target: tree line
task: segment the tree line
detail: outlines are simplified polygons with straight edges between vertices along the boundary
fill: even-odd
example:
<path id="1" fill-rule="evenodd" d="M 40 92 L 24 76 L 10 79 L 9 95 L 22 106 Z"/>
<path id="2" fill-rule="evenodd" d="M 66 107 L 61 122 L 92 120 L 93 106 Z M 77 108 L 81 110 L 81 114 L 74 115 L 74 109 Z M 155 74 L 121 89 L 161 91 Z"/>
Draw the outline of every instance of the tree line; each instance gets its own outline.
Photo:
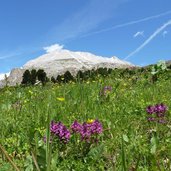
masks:
<path id="1" fill-rule="evenodd" d="M 112 69 L 104 68 L 99 68 L 95 70 L 94 69 L 90 70 L 82 71 L 81 70 L 77 72 L 76 76 L 74 76 L 69 72 L 71 71 L 66 71 L 64 74 L 60 75 L 59 75 L 55 78 L 53 75 L 50 80 L 49 78 L 48 78 L 46 73 L 43 69 L 39 69 L 37 72 L 35 69 L 30 70 L 26 70 L 23 74 L 23 78 L 21 84 L 24 85 L 36 85 L 34 84 L 38 81 L 42 83 L 43 86 L 44 84 L 45 86 L 46 82 L 50 81 L 54 83 L 67 83 L 73 81 L 73 82 L 80 81 L 85 81 L 89 79 L 94 80 L 98 77 L 96 76 L 101 76 L 105 77 L 112 73 Z"/>
<path id="2" fill-rule="evenodd" d="M 38 71 L 34 69 L 30 70 L 32 71 L 28 70 L 25 70 L 24 74 L 23 72 L 23 78 L 21 84 L 24 85 L 36 85 L 34 84 L 38 81 L 42 83 L 42 85 L 46 85 L 45 84 L 48 80 L 46 72 L 42 69 L 39 69 Z"/>
<path id="3" fill-rule="evenodd" d="M 90 80 L 96 80 L 98 76 L 99 77 L 106 77 L 112 74 L 115 78 L 116 77 L 128 78 L 134 75 L 137 75 L 142 74 L 146 77 L 151 72 L 152 68 L 157 66 L 157 63 L 156 65 L 152 65 L 147 67 L 135 67 L 123 69 L 119 68 L 113 68 L 115 69 L 107 68 L 99 68 L 90 70 L 82 71 L 81 70 L 77 72 L 78 73 L 74 76 L 69 72 L 71 71 L 67 71 L 63 74 L 59 75 L 56 77 L 52 76 L 51 78 L 48 78 L 46 73 L 43 69 L 39 69 L 38 71 L 34 69 L 30 70 L 26 70 L 23 75 L 23 79 L 21 83 L 23 85 L 36 85 L 34 84 L 38 81 L 42 83 L 42 85 L 44 85 L 48 82 L 51 81 L 51 82 L 60 84 L 63 83 L 76 82 L 80 82 Z M 169 70 L 171 70 L 171 65 L 167 66 L 166 68 Z"/>

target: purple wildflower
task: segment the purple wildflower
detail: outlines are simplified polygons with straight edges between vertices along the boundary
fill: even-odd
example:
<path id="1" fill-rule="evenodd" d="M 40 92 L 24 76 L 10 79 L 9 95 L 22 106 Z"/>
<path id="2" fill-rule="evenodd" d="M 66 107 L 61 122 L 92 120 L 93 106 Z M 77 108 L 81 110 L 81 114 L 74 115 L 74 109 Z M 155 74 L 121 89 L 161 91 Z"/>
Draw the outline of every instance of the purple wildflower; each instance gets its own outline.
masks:
<path id="1" fill-rule="evenodd" d="M 167 108 L 164 104 L 160 103 L 162 104 L 156 104 L 155 107 L 155 112 L 158 113 L 165 113 L 167 109 Z"/>
<path id="2" fill-rule="evenodd" d="M 155 107 L 150 105 L 150 106 L 147 107 L 146 110 L 148 114 L 153 114 L 155 111 Z"/>
<path id="3" fill-rule="evenodd" d="M 102 133 L 103 130 L 102 125 L 98 120 L 95 120 L 91 125 L 91 130 L 92 134 L 98 134 Z"/>
<path id="4" fill-rule="evenodd" d="M 85 122 L 82 124 L 78 123 L 80 122 L 74 121 L 74 122 L 71 126 L 72 132 L 75 133 L 79 133 L 81 137 L 82 141 L 93 142 L 98 142 L 97 135 L 102 133 L 103 131 L 102 124 L 97 120 L 91 120 L 87 122 Z M 50 140 L 52 143 L 52 138 L 54 139 L 55 137 L 59 138 L 59 140 L 65 143 L 67 143 L 69 141 L 71 134 L 69 130 L 67 129 L 65 125 L 64 126 L 61 122 L 55 123 L 53 120 L 50 125 L 51 138 Z M 46 137 L 44 137 L 44 141 L 47 142 Z"/>
<path id="5" fill-rule="evenodd" d="M 81 132 L 82 128 L 82 125 L 76 121 L 74 121 L 74 122 L 71 126 L 72 131 L 76 133 L 77 133 Z"/>
<path id="6" fill-rule="evenodd" d="M 50 127 L 51 133 L 57 136 L 60 140 L 60 141 L 64 141 L 65 143 L 69 141 L 70 137 L 70 131 L 65 127 L 67 126 L 65 126 L 60 122 L 56 123 L 53 121 L 52 120 Z"/>
<path id="7" fill-rule="evenodd" d="M 151 106 L 151 105 L 146 108 L 147 113 L 150 114 L 155 114 L 155 115 L 154 117 L 150 117 L 149 116 L 148 121 L 155 121 L 159 123 L 166 123 L 166 121 L 162 119 L 165 117 L 165 114 L 168 109 L 167 106 L 162 103 L 161 104 L 157 104 L 153 106 Z"/>
<path id="8" fill-rule="evenodd" d="M 81 139 L 83 140 L 90 141 L 91 133 L 90 124 L 87 124 L 85 121 L 82 126 L 83 126 L 82 130 L 80 131 Z"/>
<path id="9" fill-rule="evenodd" d="M 72 124 L 71 129 L 74 131 L 72 132 L 79 133 L 80 133 L 81 138 L 82 142 L 84 140 L 88 142 L 90 142 L 90 141 L 93 137 L 95 135 L 101 134 L 103 130 L 102 125 L 98 120 L 96 120 L 89 123 L 85 122 L 82 125 L 80 124 L 76 121 Z"/>

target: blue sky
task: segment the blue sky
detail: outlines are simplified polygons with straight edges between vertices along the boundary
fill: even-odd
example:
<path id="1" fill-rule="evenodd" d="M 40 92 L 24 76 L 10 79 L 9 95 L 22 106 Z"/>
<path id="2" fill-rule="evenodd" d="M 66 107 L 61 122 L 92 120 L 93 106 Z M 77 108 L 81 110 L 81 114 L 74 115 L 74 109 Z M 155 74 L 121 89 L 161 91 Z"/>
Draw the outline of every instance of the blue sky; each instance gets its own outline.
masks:
<path id="1" fill-rule="evenodd" d="M 73 51 L 86 51 L 98 55 L 107 57 L 116 56 L 138 65 L 145 65 L 154 63 L 160 60 L 167 60 L 171 59 L 171 48 L 169 44 L 171 44 L 171 0 L 85 0 L 31 0 L 27 1 L 19 0 L 1 0 L 0 9 L 0 73 L 5 73 L 16 67 L 20 67 L 29 60 L 46 53 L 43 47 L 49 47 L 52 45 L 57 44 L 66 49 Z"/>

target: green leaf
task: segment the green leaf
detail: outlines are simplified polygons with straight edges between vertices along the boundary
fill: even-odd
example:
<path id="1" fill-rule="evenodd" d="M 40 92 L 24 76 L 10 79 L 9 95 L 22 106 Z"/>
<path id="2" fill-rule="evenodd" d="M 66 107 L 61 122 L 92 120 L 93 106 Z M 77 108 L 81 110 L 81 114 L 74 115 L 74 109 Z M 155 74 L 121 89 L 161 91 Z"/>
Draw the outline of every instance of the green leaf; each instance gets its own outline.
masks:
<path id="1" fill-rule="evenodd" d="M 27 166 L 28 167 L 24 170 L 27 171 L 33 171 L 33 165 L 31 165 Z"/>
<path id="2" fill-rule="evenodd" d="M 102 144 L 96 147 L 92 148 L 91 149 L 88 154 L 88 156 L 94 159 L 96 159 L 100 158 L 103 154 L 104 149 L 104 145 Z"/>
<path id="3" fill-rule="evenodd" d="M 151 139 L 150 143 L 151 141 L 151 149 L 150 150 L 151 154 L 155 155 L 154 154 L 156 153 L 157 145 L 157 137 L 154 135 Z"/>
<path id="4" fill-rule="evenodd" d="M 129 140 L 128 136 L 124 134 L 123 136 L 123 140 L 126 142 L 129 142 Z"/>
<path id="5" fill-rule="evenodd" d="M 51 162 L 51 168 L 52 170 L 56 170 L 57 168 L 57 164 L 58 154 L 56 153 L 54 154 L 53 154 Z"/>
<path id="6" fill-rule="evenodd" d="M 25 171 L 33 171 L 33 165 L 32 158 L 29 154 L 26 158 L 26 160 L 24 164 L 25 168 Z"/>

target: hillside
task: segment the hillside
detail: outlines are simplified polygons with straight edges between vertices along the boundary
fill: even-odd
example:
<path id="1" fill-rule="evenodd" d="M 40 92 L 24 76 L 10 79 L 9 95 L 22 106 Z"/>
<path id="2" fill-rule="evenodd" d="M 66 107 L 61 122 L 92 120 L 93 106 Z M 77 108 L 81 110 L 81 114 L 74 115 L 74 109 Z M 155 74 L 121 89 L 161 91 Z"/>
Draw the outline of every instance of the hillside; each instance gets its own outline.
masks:
<path id="1" fill-rule="evenodd" d="M 130 170 L 142 170 L 159 169 L 169 171 L 171 162 L 170 148 L 171 136 L 170 138 L 171 118 L 170 111 L 171 105 L 170 101 L 171 93 L 170 79 L 171 75 L 171 70 L 159 73 L 157 81 L 152 82 L 151 72 L 143 71 L 128 72 L 128 70 L 118 70 L 113 71 L 108 77 L 97 76 L 95 80 L 90 79 L 80 82 L 71 82 L 67 84 L 47 84 L 46 86 L 8 87 L 0 90 L 0 102 L 1 100 L 0 114 L 1 136 L 0 143 L 4 148 L 17 167 L 22 170 L 33 168 L 36 170 L 35 162 L 42 171 L 46 169 L 49 160 L 49 166 L 55 170 L 97 170 L 121 170 L 125 167 L 125 171 Z M 0 168 L 7 170 L 13 170 L 7 159 L 5 160 L 0 156 Z M 91 129 L 94 133 L 86 132 Z M 160 113 L 154 113 L 160 109 Z M 49 131 L 51 131 L 51 136 L 49 136 Z M 74 129 L 77 133 L 73 133 Z M 81 128 L 84 127 L 84 132 Z"/>

